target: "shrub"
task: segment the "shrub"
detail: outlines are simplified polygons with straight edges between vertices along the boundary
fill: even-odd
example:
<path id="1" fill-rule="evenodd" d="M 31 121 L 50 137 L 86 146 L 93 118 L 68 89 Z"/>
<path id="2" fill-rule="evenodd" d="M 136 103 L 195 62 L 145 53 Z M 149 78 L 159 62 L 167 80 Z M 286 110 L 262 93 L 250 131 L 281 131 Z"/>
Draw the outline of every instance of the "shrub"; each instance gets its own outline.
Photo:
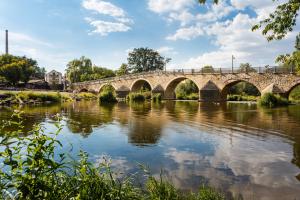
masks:
<path id="1" fill-rule="evenodd" d="M 152 95 L 152 101 L 157 102 L 161 101 L 162 100 L 162 96 L 161 93 L 156 93 Z"/>
<path id="2" fill-rule="evenodd" d="M 102 92 L 99 97 L 99 101 L 102 102 L 109 103 L 113 103 L 117 102 L 117 100 L 114 93 L 112 92 L 114 91 L 108 90 L 103 92 Z"/>
<path id="3" fill-rule="evenodd" d="M 143 93 L 138 92 L 136 93 L 131 93 L 127 96 L 127 100 L 134 101 L 145 101 L 146 99 L 146 98 Z"/>
<path id="4" fill-rule="evenodd" d="M 259 105 L 272 108 L 278 106 L 284 106 L 289 105 L 289 103 L 288 99 L 282 97 L 278 95 L 274 95 L 273 93 L 267 93 L 265 94 L 261 97 L 259 101 Z"/>
<path id="5" fill-rule="evenodd" d="M 228 95 L 227 98 L 228 101 L 257 101 L 257 97 L 256 96 L 240 95 Z"/>

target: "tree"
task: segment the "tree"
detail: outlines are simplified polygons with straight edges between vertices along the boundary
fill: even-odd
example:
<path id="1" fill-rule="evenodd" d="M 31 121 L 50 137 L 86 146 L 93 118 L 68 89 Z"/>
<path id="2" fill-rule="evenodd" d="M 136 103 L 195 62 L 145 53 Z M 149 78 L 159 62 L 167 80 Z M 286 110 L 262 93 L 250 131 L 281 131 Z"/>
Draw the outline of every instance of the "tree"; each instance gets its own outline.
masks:
<path id="1" fill-rule="evenodd" d="M 150 71 L 159 70 L 163 70 L 166 65 L 170 60 L 169 58 L 162 57 L 158 52 L 148 48 L 136 48 L 131 52 L 129 53 L 128 58 L 128 68 L 129 72 L 133 73 L 137 73 Z"/>
<path id="2" fill-rule="evenodd" d="M 24 64 L 23 62 L 25 61 L 16 61 L 18 62 L 14 62 L 1 66 L 0 72 L 1 76 L 5 77 L 6 80 L 13 85 L 15 85 L 19 82 L 21 78 L 21 74 L 22 68 L 19 66 Z"/>
<path id="3" fill-rule="evenodd" d="M 92 63 L 90 59 L 83 56 L 79 59 L 75 59 L 71 61 L 67 64 L 67 68 L 66 71 L 68 80 L 73 83 L 75 82 L 79 82 L 82 80 L 80 80 L 82 75 L 84 76 L 92 73 Z"/>
<path id="4" fill-rule="evenodd" d="M 239 72 L 249 73 L 250 72 L 256 72 L 256 70 L 250 65 L 252 64 L 246 63 L 241 63 L 239 68 Z"/>
<path id="5" fill-rule="evenodd" d="M 281 64 L 284 67 L 289 68 L 293 68 L 299 75 L 300 73 L 300 34 L 296 37 L 295 46 L 295 51 L 291 54 L 281 55 L 277 57 L 276 62 Z"/>
<path id="6" fill-rule="evenodd" d="M 26 83 L 30 80 L 31 76 L 35 73 L 38 68 L 37 62 L 35 60 L 25 57 L 26 56 L 21 57 L 10 55 L 5 55 L 7 54 L 0 56 L 0 76 L 4 77 L 6 80 L 14 85 L 20 81 Z"/>
<path id="7" fill-rule="evenodd" d="M 269 17 L 263 20 L 262 20 L 257 24 L 252 27 L 253 32 L 254 31 L 262 28 L 262 34 L 266 36 L 268 41 L 275 40 L 280 40 L 284 38 L 287 34 L 289 32 L 293 31 L 294 26 L 295 27 L 299 9 L 300 9 L 300 1 L 298 0 L 288 0 L 288 2 L 278 5 L 275 11 L 269 14 Z M 208 1 L 205 0 L 199 0 L 199 3 L 204 4 Z M 214 4 L 219 2 L 219 0 L 212 0 Z M 274 2 L 279 0 L 273 0 Z"/>
<path id="8" fill-rule="evenodd" d="M 68 80 L 72 83 L 77 82 L 81 82 L 85 81 L 94 80 L 115 76 L 115 72 L 111 70 L 106 68 L 100 67 L 93 65 L 91 60 L 90 59 L 83 56 L 79 59 L 75 59 L 71 61 L 67 64 L 67 69 L 66 69 Z"/>
<path id="9" fill-rule="evenodd" d="M 214 73 L 215 72 L 214 68 L 210 65 L 206 65 L 208 66 L 204 66 L 201 70 L 202 73 Z"/>
<path id="10" fill-rule="evenodd" d="M 269 17 L 261 21 L 257 24 L 252 27 L 252 30 L 263 29 L 262 34 L 267 36 L 267 40 L 270 41 L 275 39 L 276 40 L 280 40 L 286 36 L 288 32 L 291 32 L 296 24 L 296 20 L 298 15 L 298 13 L 300 6 L 300 1 L 298 0 L 288 0 L 288 2 L 278 5 L 276 9 L 273 13 L 269 14 Z M 274 0 L 272 1 L 276 1 L 278 0 Z"/>
<path id="11" fill-rule="evenodd" d="M 116 70 L 116 75 L 119 76 L 125 75 L 128 74 L 128 65 L 124 63 L 123 63 L 117 71 Z"/>

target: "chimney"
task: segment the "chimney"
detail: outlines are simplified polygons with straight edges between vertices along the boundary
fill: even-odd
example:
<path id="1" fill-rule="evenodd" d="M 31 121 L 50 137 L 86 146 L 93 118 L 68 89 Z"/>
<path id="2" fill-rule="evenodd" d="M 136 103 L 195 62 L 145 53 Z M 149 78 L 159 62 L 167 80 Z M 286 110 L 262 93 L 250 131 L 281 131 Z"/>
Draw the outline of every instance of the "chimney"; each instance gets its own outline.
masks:
<path id="1" fill-rule="evenodd" d="M 8 50 L 8 30 L 4 31 L 6 32 L 6 38 L 5 36 L 6 41 L 5 46 L 5 53 L 8 54 L 9 53 Z"/>

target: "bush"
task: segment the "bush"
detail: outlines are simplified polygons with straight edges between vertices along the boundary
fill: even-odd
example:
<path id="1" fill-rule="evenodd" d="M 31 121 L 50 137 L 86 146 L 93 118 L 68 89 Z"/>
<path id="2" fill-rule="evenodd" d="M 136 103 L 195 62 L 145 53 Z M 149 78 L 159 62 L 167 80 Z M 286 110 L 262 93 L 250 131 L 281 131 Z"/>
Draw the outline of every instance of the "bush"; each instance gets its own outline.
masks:
<path id="1" fill-rule="evenodd" d="M 145 101 L 146 99 L 145 95 L 143 93 L 139 92 L 135 93 L 131 93 L 127 96 L 127 100 L 134 101 Z"/>
<path id="2" fill-rule="evenodd" d="M 282 97 L 278 95 L 274 95 L 273 93 L 267 93 L 265 94 L 261 97 L 259 101 L 259 105 L 272 108 L 278 106 L 284 106 L 289 105 L 290 101 L 289 103 L 288 99 Z"/>
<path id="3" fill-rule="evenodd" d="M 199 94 L 197 93 L 185 94 L 187 93 L 177 93 L 176 96 L 177 99 L 182 100 L 198 100 L 199 98 Z"/>
<path id="4" fill-rule="evenodd" d="M 117 100 L 113 91 L 109 90 L 102 92 L 99 97 L 99 101 L 102 102 L 109 103 L 113 103 L 117 102 Z"/>
<path id="5" fill-rule="evenodd" d="M 156 102 L 160 102 L 162 100 L 162 96 L 161 93 L 156 93 L 152 95 L 152 101 Z"/>
<path id="6" fill-rule="evenodd" d="M 228 101 L 257 101 L 257 97 L 256 96 L 240 95 L 228 95 L 227 98 Z"/>
<path id="7" fill-rule="evenodd" d="M 60 141 L 56 139 L 62 128 L 59 123 L 55 123 L 58 130 L 54 133 L 44 133 L 44 129 L 38 124 L 30 132 L 30 137 L 18 137 L 18 135 L 23 134 L 22 127 L 23 126 L 19 114 L 12 117 L 17 118 L 17 122 L 6 121 L 0 128 L 0 132 L 6 133 L 0 139 L 0 156 L 4 158 L 3 165 L 0 169 L 0 191 L 1 199 L 86 199 L 105 199 L 109 200 L 120 199 L 131 199 L 135 200 L 144 199 L 161 199 L 180 200 L 178 199 L 195 200 L 223 200 L 224 197 L 213 189 L 202 187 L 198 193 L 183 193 L 178 190 L 170 183 L 163 180 L 162 176 L 158 179 L 154 178 L 145 168 L 146 188 L 139 184 L 133 184 L 138 182 L 133 175 L 122 179 L 118 179 L 116 174 L 110 168 L 109 162 L 105 161 L 96 166 L 95 164 L 90 162 L 87 153 L 80 151 L 79 156 L 79 161 L 75 160 L 71 162 L 66 161 L 69 152 L 61 152 L 58 156 L 55 150 L 60 151 L 63 146 Z M 17 131 L 12 131 L 11 128 L 17 128 Z"/>

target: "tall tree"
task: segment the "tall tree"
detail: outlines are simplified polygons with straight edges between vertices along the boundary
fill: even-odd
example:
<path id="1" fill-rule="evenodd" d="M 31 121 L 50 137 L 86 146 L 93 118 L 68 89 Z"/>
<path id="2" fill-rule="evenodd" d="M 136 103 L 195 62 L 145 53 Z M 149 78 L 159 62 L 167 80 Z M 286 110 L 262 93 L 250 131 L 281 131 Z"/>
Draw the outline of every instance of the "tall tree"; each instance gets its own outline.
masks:
<path id="1" fill-rule="evenodd" d="M 79 82 L 81 81 L 80 78 L 82 75 L 87 74 L 85 75 L 91 74 L 92 70 L 92 63 L 90 59 L 83 56 L 81 58 L 72 60 L 67 64 L 67 68 L 66 70 L 67 76 L 70 82 L 74 83 L 75 82 Z"/>
<path id="2" fill-rule="evenodd" d="M 162 57 L 158 52 L 148 48 L 136 48 L 131 52 L 129 53 L 128 58 L 128 68 L 129 72 L 134 73 L 144 72 L 158 70 L 163 70 L 166 65 L 170 60 L 169 58 Z"/>
<path id="3" fill-rule="evenodd" d="M 67 69 L 66 69 L 68 80 L 72 83 L 99 79 L 116 76 L 115 75 L 114 71 L 106 68 L 100 67 L 93 65 L 91 60 L 90 59 L 83 56 L 79 59 L 75 59 L 71 61 L 67 64 Z"/>

